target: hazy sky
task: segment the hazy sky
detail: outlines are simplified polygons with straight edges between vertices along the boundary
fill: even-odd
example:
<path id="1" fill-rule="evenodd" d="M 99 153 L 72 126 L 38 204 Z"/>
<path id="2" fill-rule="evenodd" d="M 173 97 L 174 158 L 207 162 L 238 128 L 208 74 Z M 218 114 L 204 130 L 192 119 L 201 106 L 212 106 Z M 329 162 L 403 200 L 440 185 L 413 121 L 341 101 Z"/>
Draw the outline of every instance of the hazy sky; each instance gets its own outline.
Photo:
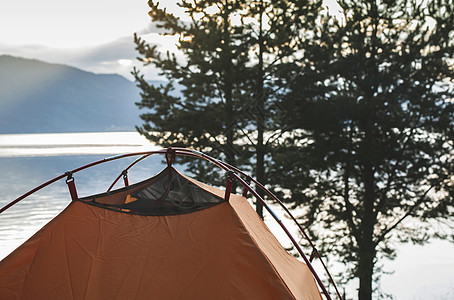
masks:
<path id="1" fill-rule="evenodd" d="M 49 62 L 67 64 L 98 73 L 119 73 L 127 77 L 138 53 L 134 50 L 133 32 L 143 32 L 151 22 L 148 14 L 149 8 L 146 0 L 80 0 L 76 1 L 62 0 L 24 0 L 14 1 L 2 0 L 0 7 L 0 54 L 9 54 L 15 56 L 40 59 Z M 169 0 L 162 0 L 159 2 L 172 10 L 176 9 L 175 1 Z M 164 41 L 160 39 L 157 43 Z"/>
<path id="2" fill-rule="evenodd" d="M 147 3 L 143 0 L 114 1 L 94 0 L 80 0 L 76 1 L 60 0 L 27 0 L 23 1 L 9 1 L 1 6 L 0 15 L 1 41 L 17 44 L 39 44 L 60 47 L 67 47 L 91 45 L 102 42 L 107 42 L 140 29 L 146 25 L 149 20 L 147 14 Z"/>
<path id="3" fill-rule="evenodd" d="M 73 66 L 96 73 L 118 73 L 131 79 L 130 72 L 134 66 L 142 66 L 136 59 L 137 53 L 134 48 L 133 37 L 134 32 L 144 33 L 149 31 L 150 19 L 148 15 L 149 8 L 146 0 L 79 0 L 75 1 L 63 0 L 1 0 L 0 9 L 0 55 L 5 54 L 28 58 L 33 58 L 53 63 L 60 63 Z M 157 35 L 150 34 L 145 36 L 148 40 L 161 45 L 168 49 L 175 44 L 175 39 L 167 39 Z M 169 11 L 178 12 L 177 0 L 160 0 L 159 3 Z M 147 77 L 156 77 L 156 71 L 150 67 L 143 69 Z M 326 4 L 331 5 L 336 0 L 325 0 Z"/>

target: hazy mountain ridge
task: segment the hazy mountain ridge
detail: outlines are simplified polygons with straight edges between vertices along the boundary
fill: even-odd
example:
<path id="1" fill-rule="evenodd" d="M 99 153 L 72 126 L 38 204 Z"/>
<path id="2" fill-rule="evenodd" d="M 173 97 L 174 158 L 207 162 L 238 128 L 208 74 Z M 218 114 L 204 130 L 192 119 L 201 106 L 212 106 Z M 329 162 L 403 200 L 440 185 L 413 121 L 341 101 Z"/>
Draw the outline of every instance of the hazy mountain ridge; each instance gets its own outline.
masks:
<path id="1" fill-rule="evenodd" d="M 113 74 L 95 74 L 64 65 L 51 64 L 34 60 L 2 55 L 0 59 L 0 133 L 36 133 L 69 132 L 116 131 L 133 131 L 135 125 L 140 125 L 139 111 L 134 103 L 140 100 L 139 90 L 134 83 L 119 75 Z"/>

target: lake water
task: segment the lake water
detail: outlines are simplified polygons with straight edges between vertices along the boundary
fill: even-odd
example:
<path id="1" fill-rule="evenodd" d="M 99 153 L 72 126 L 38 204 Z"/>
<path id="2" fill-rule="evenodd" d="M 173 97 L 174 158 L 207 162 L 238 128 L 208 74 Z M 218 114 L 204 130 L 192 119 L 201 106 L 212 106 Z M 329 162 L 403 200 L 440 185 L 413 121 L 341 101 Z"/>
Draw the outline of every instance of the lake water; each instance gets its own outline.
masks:
<path id="1" fill-rule="evenodd" d="M 67 171 L 86 164 L 115 154 L 156 149 L 136 132 L 104 133 L 42 134 L 0 135 L 0 203 L 1 207 L 35 187 Z M 70 201 L 68 189 L 63 179 L 34 194 L 23 200 L 0 215 L 0 259 L 8 254 L 67 206 Z M 74 175 L 79 196 L 84 196 L 105 191 L 126 166 L 137 157 L 133 157 L 102 164 L 78 173 Z M 150 157 L 150 161 L 146 160 L 132 169 L 130 173 L 130 180 L 141 180 L 153 175 L 161 169 L 161 159 Z"/>
<path id="2" fill-rule="evenodd" d="M 156 149 L 137 133 L 132 132 L 104 133 L 40 134 L 8 135 L 0 135 L 0 207 L 1 207 L 40 184 L 79 166 L 116 154 Z M 385 263 L 385 271 L 396 271 L 392 274 L 382 276 L 381 286 L 383 291 L 394 295 L 396 299 L 454 299 L 454 245 L 444 241 L 435 241 L 425 246 L 402 245 L 399 249 L 398 259 Z M 69 193 L 65 181 L 61 180 L 20 202 L 0 215 L 0 259 L 2 259 L 32 235 L 70 203 Z M 75 179 L 79 196 L 85 196 L 106 191 L 109 186 L 125 167 L 136 158 L 132 157 L 102 164 L 75 174 Z M 153 156 L 137 164 L 129 173 L 129 178 L 133 183 L 154 175 L 164 167 L 162 156 Z M 349 296 L 355 296 L 354 286 L 348 286 L 347 291 Z M 273 231 L 280 235 L 277 227 L 268 223 Z M 286 240 L 281 235 L 279 240 Z"/>

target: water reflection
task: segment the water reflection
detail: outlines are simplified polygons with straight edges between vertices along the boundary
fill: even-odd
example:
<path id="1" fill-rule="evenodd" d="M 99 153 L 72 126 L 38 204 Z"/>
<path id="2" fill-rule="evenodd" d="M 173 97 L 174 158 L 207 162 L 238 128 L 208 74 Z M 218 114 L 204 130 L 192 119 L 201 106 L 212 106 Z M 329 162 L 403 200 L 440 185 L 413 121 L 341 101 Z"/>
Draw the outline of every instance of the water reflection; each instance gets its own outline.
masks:
<path id="1" fill-rule="evenodd" d="M 62 174 L 66 171 L 106 157 L 113 153 L 145 151 L 154 149 L 141 140 L 143 138 L 136 133 L 89 133 L 85 134 L 62 134 L 0 135 L 0 208 L 38 185 Z M 0 219 L 0 260 L 25 241 L 39 229 L 63 210 L 70 202 L 70 197 L 65 181 L 61 180 L 28 197 L 1 214 Z M 109 186 L 125 167 L 136 158 L 132 157 L 102 164 L 74 174 L 78 193 L 81 197 L 106 191 Z M 130 183 L 136 182 L 152 176 L 163 168 L 162 157 L 152 156 L 133 168 L 129 173 Z M 116 186 L 121 187 L 122 181 Z"/>
<path id="2" fill-rule="evenodd" d="M 0 135 L 0 157 L 25 156 L 41 156 L 45 155 L 49 156 L 62 155 L 97 154 L 114 154 L 135 151 L 142 151 L 151 148 L 151 144 L 142 136 L 135 132 L 106 132 L 104 133 L 94 132 L 92 133 L 67 133 L 45 134 L 4 134 Z"/>
<path id="3" fill-rule="evenodd" d="M 0 259 L 6 255 L 22 243 L 65 208 L 71 202 L 68 190 L 64 179 L 55 183 L 23 200 L 3 213 L 0 218 Z M 0 158 L 0 174 L 4 174 L 0 184 L 0 203 L 1 207 L 38 185 L 71 169 L 106 157 L 99 155 L 80 155 L 78 156 L 31 157 L 23 158 Z M 104 192 L 127 165 L 132 162 L 135 158 L 126 158 L 126 159 L 105 163 L 80 172 L 74 175 L 78 193 L 81 197 Z M 152 156 L 130 170 L 129 175 L 131 183 L 145 179 L 157 173 L 163 168 L 162 157 Z M 121 187 L 122 182 L 118 182 L 117 187 Z"/>

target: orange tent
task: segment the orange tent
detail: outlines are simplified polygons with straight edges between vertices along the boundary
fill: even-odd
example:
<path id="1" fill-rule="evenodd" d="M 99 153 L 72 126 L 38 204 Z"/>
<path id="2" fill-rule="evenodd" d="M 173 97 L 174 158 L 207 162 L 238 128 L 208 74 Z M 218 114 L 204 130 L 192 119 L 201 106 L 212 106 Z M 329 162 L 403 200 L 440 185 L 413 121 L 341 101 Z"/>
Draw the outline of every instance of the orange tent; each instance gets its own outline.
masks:
<path id="1" fill-rule="evenodd" d="M 233 194 L 226 200 L 224 191 L 196 181 L 177 172 L 173 167 L 169 166 L 157 175 L 147 180 L 115 191 L 83 198 L 70 203 L 68 207 L 21 246 L 0 262 L 0 299 L 321 299 L 321 295 L 309 267 L 287 253 L 252 208 L 244 197 Z"/>

